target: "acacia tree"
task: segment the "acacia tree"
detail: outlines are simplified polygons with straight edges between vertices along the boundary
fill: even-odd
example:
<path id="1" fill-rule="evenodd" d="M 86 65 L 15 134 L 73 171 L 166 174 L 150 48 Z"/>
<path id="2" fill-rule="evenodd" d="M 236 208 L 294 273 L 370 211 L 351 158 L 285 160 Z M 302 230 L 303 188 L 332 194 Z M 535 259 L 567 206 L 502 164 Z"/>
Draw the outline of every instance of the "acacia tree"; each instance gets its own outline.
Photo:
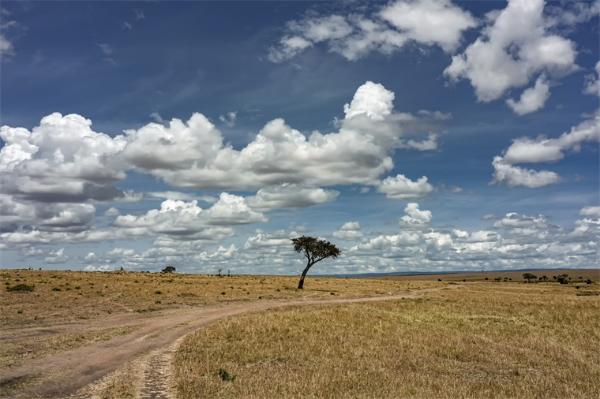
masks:
<path id="1" fill-rule="evenodd" d="M 298 286 L 298 289 L 303 289 L 304 282 L 306 275 L 311 267 L 316 263 L 322 260 L 330 257 L 335 258 L 340 255 L 341 251 L 333 244 L 328 241 L 318 239 L 314 237 L 306 236 L 302 236 L 297 238 L 292 239 L 294 250 L 299 253 L 303 253 L 307 260 L 306 266 L 302 273 Z"/>
<path id="2" fill-rule="evenodd" d="M 527 280 L 528 283 L 531 283 L 533 279 L 535 281 L 537 278 L 537 276 L 531 273 L 527 272 L 528 273 L 523 273 L 523 275 L 522 275 L 525 280 Z"/>

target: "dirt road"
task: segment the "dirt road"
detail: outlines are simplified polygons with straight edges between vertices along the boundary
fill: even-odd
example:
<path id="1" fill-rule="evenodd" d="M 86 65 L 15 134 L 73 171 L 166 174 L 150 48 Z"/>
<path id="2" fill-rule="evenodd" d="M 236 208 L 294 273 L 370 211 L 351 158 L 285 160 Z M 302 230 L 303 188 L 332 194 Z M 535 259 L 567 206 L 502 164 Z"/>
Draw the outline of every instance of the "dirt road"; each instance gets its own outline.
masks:
<path id="1" fill-rule="evenodd" d="M 144 364 L 139 365 L 145 370 L 140 389 L 141 396 L 145 398 L 170 398 L 167 380 L 168 367 L 171 355 L 180 340 L 186 335 L 217 320 L 236 315 L 283 307 L 332 304 L 343 304 L 415 298 L 430 292 L 452 287 L 452 286 L 413 291 L 391 296 L 359 298 L 344 298 L 324 300 L 287 300 L 246 302 L 214 305 L 199 307 L 171 309 L 150 315 L 130 314 L 120 314 L 87 323 L 81 323 L 78 327 L 96 328 L 100 325 L 104 328 L 129 326 L 134 325 L 138 326 L 133 332 L 105 341 L 92 344 L 68 351 L 50 355 L 43 358 L 29 361 L 16 369 L 0 370 L 0 397 L 29 398 L 64 398 L 75 394 L 82 389 L 137 358 L 143 358 Z M 73 324 L 45 328 L 52 331 L 73 328 Z M 44 334 L 43 328 L 19 332 L 25 334 Z M 0 339 L 8 339 L 9 337 L 0 335 Z M 7 389 L 20 385 L 19 389 Z"/>

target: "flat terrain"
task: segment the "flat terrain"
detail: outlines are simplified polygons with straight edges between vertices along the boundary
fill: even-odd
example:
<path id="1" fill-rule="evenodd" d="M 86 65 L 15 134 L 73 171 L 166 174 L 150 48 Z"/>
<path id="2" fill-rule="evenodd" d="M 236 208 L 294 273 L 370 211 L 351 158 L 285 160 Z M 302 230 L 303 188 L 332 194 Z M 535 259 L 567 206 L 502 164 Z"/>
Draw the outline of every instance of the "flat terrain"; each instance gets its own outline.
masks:
<path id="1" fill-rule="evenodd" d="M 54 272 L 19 270 L 5 270 L 0 273 L 5 288 L 0 292 L 0 338 L 3 344 L 0 348 L 0 396 L 59 396 L 76 392 L 82 387 L 111 373 L 135 359 L 153 352 L 168 349 L 177 339 L 214 320 L 236 314 L 290 304 L 309 304 L 315 300 L 326 299 L 330 301 L 364 297 L 385 297 L 411 294 L 409 292 L 440 285 L 432 282 L 408 283 L 394 281 L 316 278 L 308 279 L 305 291 L 295 290 L 296 277 L 257 277 L 253 276 L 225 277 L 170 274 Z M 21 284 L 33 286 L 33 291 L 10 291 Z"/>
<path id="2" fill-rule="evenodd" d="M 188 336 L 176 352 L 174 373 L 178 398 L 229 398 L 233 397 L 256 398 L 284 397 L 369 398 L 600 398 L 600 298 L 598 288 L 576 288 L 557 284 L 489 283 L 459 283 L 457 289 L 431 291 L 422 297 L 397 301 L 278 310 L 224 320 Z M 218 370 L 226 371 L 231 381 L 223 380 Z"/>
<path id="3" fill-rule="evenodd" d="M 402 392 L 396 375 L 420 379 L 423 386 L 430 386 L 433 377 L 450 384 L 450 377 L 430 373 L 432 365 L 414 360 L 419 359 L 441 364 L 439 371 L 450 366 L 431 354 L 449 357 L 458 343 L 467 342 L 467 350 L 495 355 L 517 365 L 528 364 L 529 355 L 515 358 L 519 351 L 494 353 L 512 340 L 513 348 L 521 348 L 516 336 L 523 336 L 554 349 L 561 341 L 565 350 L 548 358 L 537 343 L 533 346 L 540 353 L 536 361 L 565 359 L 565 372 L 597 376 L 599 359 L 588 351 L 600 343 L 598 330 L 598 284 L 576 283 L 562 285 L 552 282 L 532 284 L 510 281 L 453 282 L 407 278 L 373 279 L 308 278 L 305 291 L 295 290 L 296 277 L 238 276 L 230 277 L 145 273 L 97 273 L 3 270 L 0 275 L 4 289 L 0 289 L 0 397 L 120 397 L 165 398 L 177 392 L 177 397 L 257 397 L 318 395 L 330 379 L 338 384 L 337 391 L 322 390 L 324 397 L 341 397 L 345 389 L 365 397 L 364 377 L 378 387 L 392 385 L 376 396 L 394 396 L 393 392 Z M 467 357 L 458 360 L 464 367 L 463 381 L 454 374 L 455 396 L 465 396 L 477 391 L 468 378 L 480 378 L 478 363 Z M 572 391 L 565 391 L 562 379 L 556 394 L 595 394 L 598 387 L 583 376 Z M 391 354 L 414 359 L 408 370 L 389 363 Z M 424 390 L 418 384 L 404 396 L 432 396 L 441 392 Z M 495 371 L 506 373 L 506 364 L 486 364 L 490 379 Z M 514 384 L 514 391 L 493 391 L 536 396 L 534 391 L 524 390 L 524 385 Z M 521 314 L 541 313 L 543 324 L 530 326 L 531 319 Z M 223 381 L 218 375 L 220 368 L 236 376 L 233 382 Z M 378 374 L 362 368 L 360 355 L 367 357 Z M 535 370 L 552 376 L 549 361 Z M 585 360 L 586 367 L 576 368 L 573 353 Z M 511 329 L 513 335 L 495 336 L 490 332 Z M 292 383 L 294 379 L 310 381 L 312 388 Z M 34 287 L 32 291 L 13 291 L 20 284 Z M 276 385 L 263 383 L 276 374 Z M 348 386 L 344 379 L 354 375 L 355 382 Z M 568 270 L 575 279 L 585 274 Z M 405 353 L 389 349 L 400 344 Z M 448 335 L 449 343 L 437 342 Z M 489 332 L 477 324 L 484 323 Z"/>

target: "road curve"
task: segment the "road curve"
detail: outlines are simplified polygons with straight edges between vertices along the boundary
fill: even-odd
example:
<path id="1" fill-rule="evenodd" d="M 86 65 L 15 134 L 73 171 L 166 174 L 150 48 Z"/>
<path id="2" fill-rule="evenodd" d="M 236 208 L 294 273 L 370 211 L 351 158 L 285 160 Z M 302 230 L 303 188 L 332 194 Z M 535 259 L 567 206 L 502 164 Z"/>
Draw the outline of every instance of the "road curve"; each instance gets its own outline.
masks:
<path id="1" fill-rule="evenodd" d="M 358 303 L 415 298 L 430 292 L 452 287 L 446 286 L 407 292 L 395 295 L 375 297 L 347 298 L 339 298 L 323 300 L 308 299 L 292 300 L 265 300 L 173 309 L 157 312 L 150 317 L 134 315 L 128 317 L 121 314 L 100 321 L 105 328 L 118 327 L 134 324 L 140 326 L 130 333 L 105 341 L 95 343 L 30 361 L 15 369 L 0 370 L 0 397 L 25 398 L 64 398 L 72 395 L 135 359 L 150 354 L 147 361 L 156 363 L 161 369 L 148 365 L 142 388 L 149 387 L 146 397 L 160 398 L 168 396 L 167 392 L 159 392 L 167 389 L 162 372 L 168 362 L 164 360 L 174 351 L 176 342 L 186 335 L 218 320 L 237 315 L 284 307 L 297 306 Z M 22 382 L 22 388 L 8 394 L 4 387 Z M 90 326 L 97 325 L 99 320 L 89 322 Z"/>

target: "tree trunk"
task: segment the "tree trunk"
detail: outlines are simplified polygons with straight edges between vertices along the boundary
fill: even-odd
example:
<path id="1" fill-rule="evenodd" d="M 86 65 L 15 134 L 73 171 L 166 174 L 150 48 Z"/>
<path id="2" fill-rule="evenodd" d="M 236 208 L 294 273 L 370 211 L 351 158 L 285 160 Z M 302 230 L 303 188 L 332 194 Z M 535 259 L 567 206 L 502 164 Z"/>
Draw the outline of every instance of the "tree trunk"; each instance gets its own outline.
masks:
<path id="1" fill-rule="evenodd" d="M 311 263 L 307 263 L 307 265 L 302 273 L 297 289 L 303 289 L 304 281 L 307 273 L 312 265 Z"/>

